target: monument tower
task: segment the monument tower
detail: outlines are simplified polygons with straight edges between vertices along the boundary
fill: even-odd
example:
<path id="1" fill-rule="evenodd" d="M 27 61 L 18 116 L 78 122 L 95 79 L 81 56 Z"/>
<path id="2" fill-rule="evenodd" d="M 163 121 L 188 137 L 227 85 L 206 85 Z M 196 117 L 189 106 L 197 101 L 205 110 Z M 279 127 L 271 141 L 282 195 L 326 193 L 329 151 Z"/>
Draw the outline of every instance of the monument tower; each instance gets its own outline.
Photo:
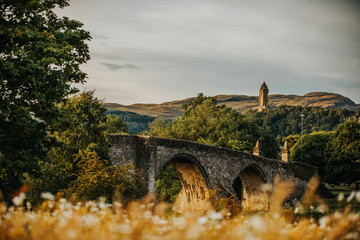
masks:
<path id="1" fill-rule="evenodd" d="M 269 90 L 265 82 L 264 81 L 260 88 L 259 93 L 259 104 L 258 111 L 260 112 L 268 109 L 269 108 L 268 99 L 268 94 Z"/>

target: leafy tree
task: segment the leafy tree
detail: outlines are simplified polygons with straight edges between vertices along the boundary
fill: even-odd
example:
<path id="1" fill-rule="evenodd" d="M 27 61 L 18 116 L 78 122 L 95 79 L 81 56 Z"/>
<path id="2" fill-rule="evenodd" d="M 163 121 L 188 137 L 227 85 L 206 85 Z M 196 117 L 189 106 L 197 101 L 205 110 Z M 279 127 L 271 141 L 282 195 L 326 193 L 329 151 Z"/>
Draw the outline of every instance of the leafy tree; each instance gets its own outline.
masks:
<path id="1" fill-rule="evenodd" d="M 80 65 L 84 63 L 90 58 L 88 47 L 85 41 L 90 40 L 90 34 L 83 30 L 81 23 L 65 17 L 61 18 L 57 17 L 53 10 L 56 6 L 62 8 L 68 6 L 68 0 L 1 0 L 0 5 L 0 125 L 0 188 L 7 199 L 11 198 L 11 193 L 21 185 L 24 172 L 35 176 L 39 169 L 38 162 L 46 158 L 46 150 L 49 146 L 49 141 L 46 126 L 56 121 L 58 114 L 57 104 L 66 96 L 76 90 L 71 84 L 84 82 L 86 75 L 80 69 Z"/>
<path id="2" fill-rule="evenodd" d="M 330 183 L 350 183 L 357 182 L 357 189 L 359 184 L 360 176 L 360 123 L 352 121 L 348 121 L 340 125 L 336 130 L 333 138 L 331 142 L 332 155 L 328 162 L 326 169 L 327 176 L 326 181 Z"/>
<path id="3" fill-rule="evenodd" d="M 41 200 L 39 197 L 41 192 L 61 193 L 68 197 L 75 193 L 81 200 L 94 199 L 103 196 L 110 200 L 115 189 L 122 195 L 123 200 L 131 199 L 143 194 L 145 185 L 138 172 L 132 167 L 126 165 L 118 167 L 113 167 L 109 161 L 109 144 L 106 135 L 109 130 L 124 124 L 116 118 L 112 118 L 111 124 L 108 123 L 109 118 L 104 114 L 106 110 L 98 99 L 93 96 L 94 91 L 90 91 L 74 95 L 59 105 L 62 114 L 60 119 L 49 128 L 53 131 L 53 135 L 57 140 L 58 145 L 51 148 L 48 154 L 49 162 L 41 162 L 42 171 L 40 177 L 27 179 L 32 190 L 28 193 L 30 201 L 36 204 Z"/>
<path id="4" fill-rule="evenodd" d="M 106 117 L 106 121 L 100 125 L 105 129 L 105 133 L 107 134 L 126 133 L 127 133 L 128 129 L 126 124 L 121 120 L 119 116 L 107 114 Z"/>
<path id="5" fill-rule="evenodd" d="M 198 97 L 183 106 L 184 110 L 183 116 L 169 123 L 162 119 L 154 121 L 150 126 L 150 135 L 189 140 L 217 146 L 226 147 L 247 152 L 252 152 L 257 140 L 259 140 L 265 157 L 278 158 L 278 146 L 274 138 L 264 130 L 260 128 L 255 124 L 248 121 L 244 116 L 232 109 L 223 105 L 217 105 L 217 101 L 215 97 L 206 97 L 202 94 L 199 94 Z"/>
<path id="6" fill-rule="evenodd" d="M 75 193 L 79 200 L 95 200 L 102 196 L 109 200 L 113 198 L 115 192 L 117 191 L 122 199 L 127 201 L 137 199 L 145 195 L 147 191 L 145 182 L 140 173 L 130 164 L 124 164 L 120 166 L 113 166 L 107 161 L 101 158 L 94 152 L 90 152 L 81 150 L 76 156 L 79 169 L 78 173 L 76 174 L 77 178 L 69 184 L 69 188 L 62 191 L 68 198 Z"/>
<path id="7" fill-rule="evenodd" d="M 291 153 L 290 160 L 295 161 L 302 162 L 313 165 L 318 167 L 319 176 L 323 179 L 326 178 L 325 168 L 331 153 L 331 149 L 329 149 L 329 145 L 331 141 L 333 133 L 331 132 L 326 132 L 323 131 L 319 132 L 314 132 L 310 134 L 305 134 L 303 137 L 302 148 L 300 138 L 296 143 L 291 149 Z M 301 150 L 303 154 L 301 158 Z"/>
<path id="8" fill-rule="evenodd" d="M 106 124 L 107 118 L 105 114 L 106 109 L 102 106 L 101 102 L 97 98 L 93 96 L 94 91 L 86 91 L 79 94 L 74 95 L 59 104 L 59 108 L 62 114 L 56 123 L 49 127 L 52 131 L 58 142 L 63 143 L 67 148 L 66 152 L 68 152 L 70 156 L 77 153 L 81 149 L 95 150 L 102 158 L 109 159 L 108 152 L 109 144 L 106 135 L 106 130 L 107 126 Z"/>
<path id="9" fill-rule="evenodd" d="M 175 200 L 182 187 L 181 181 L 178 177 L 175 170 L 171 165 L 167 165 L 162 171 L 160 171 L 159 175 L 156 181 L 156 191 L 157 199 L 160 201 L 165 201 L 171 203 L 173 203 Z"/>
<path id="10" fill-rule="evenodd" d="M 299 134 L 294 134 L 296 135 L 291 135 L 286 137 L 282 139 L 283 142 L 288 141 L 288 148 L 290 149 L 298 142 L 300 138 Z"/>

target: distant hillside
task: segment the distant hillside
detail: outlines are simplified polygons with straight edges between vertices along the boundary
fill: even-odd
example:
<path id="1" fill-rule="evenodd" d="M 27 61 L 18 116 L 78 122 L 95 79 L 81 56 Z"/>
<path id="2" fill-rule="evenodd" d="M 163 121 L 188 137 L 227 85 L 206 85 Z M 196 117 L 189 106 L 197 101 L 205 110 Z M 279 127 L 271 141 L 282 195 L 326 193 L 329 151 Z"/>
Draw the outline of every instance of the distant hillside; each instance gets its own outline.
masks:
<path id="1" fill-rule="evenodd" d="M 282 105 L 297 106 L 302 106 L 332 108 L 348 109 L 349 110 L 356 111 L 360 107 L 348 98 L 338 94 L 322 92 L 312 92 L 302 96 L 294 95 L 283 95 L 277 94 L 273 95 L 269 95 L 269 104 L 273 107 L 278 107 Z M 109 110 L 116 110 L 133 112 L 138 114 L 151 116 L 153 117 L 176 118 L 182 114 L 181 106 L 194 98 L 189 98 L 187 99 L 168 102 L 160 104 L 139 104 L 127 105 L 129 106 L 113 103 L 105 103 L 104 106 Z M 216 95 L 219 104 L 224 104 L 240 112 L 245 112 L 248 110 L 256 110 L 258 106 L 258 96 L 234 95 Z"/>

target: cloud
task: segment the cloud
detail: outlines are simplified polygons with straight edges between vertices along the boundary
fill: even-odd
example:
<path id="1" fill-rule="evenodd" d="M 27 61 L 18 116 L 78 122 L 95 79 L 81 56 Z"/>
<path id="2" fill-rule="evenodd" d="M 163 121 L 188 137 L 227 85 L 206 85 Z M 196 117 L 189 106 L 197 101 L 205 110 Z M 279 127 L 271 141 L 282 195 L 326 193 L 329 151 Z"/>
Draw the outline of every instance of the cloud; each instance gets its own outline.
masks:
<path id="1" fill-rule="evenodd" d="M 117 70 L 126 68 L 127 69 L 140 69 L 140 67 L 136 65 L 132 64 L 124 64 L 122 65 L 118 64 L 114 64 L 101 62 L 100 64 L 101 64 L 109 69 L 109 70 L 113 71 L 117 71 Z"/>

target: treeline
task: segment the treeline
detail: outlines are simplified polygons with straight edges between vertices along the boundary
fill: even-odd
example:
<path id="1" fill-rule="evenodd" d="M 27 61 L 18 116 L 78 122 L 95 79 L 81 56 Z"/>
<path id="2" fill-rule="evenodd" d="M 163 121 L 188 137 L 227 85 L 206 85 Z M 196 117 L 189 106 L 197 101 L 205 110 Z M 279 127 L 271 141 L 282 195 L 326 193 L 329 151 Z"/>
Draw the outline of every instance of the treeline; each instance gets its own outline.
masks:
<path id="1" fill-rule="evenodd" d="M 285 105 L 274 109 L 270 109 L 266 111 L 260 112 L 253 110 L 246 112 L 247 119 L 252 122 L 268 130 L 271 134 L 275 135 L 278 142 L 281 142 L 282 139 L 287 136 L 301 133 L 302 121 L 300 114 L 304 114 L 303 121 L 303 133 L 308 134 L 317 131 L 332 131 L 336 129 L 339 124 L 344 122 L 347 120 L 360 117 L 360 111 L 356 112 L 343 109 L 330 109 L 319 107 L 286 106 Z"/>
<path id="2" fill-rule="evenodd" d="M 138 134 L 149 129 L 149 125 L 153 120 L 154 122 L 155 118 L 150 116 L 138 114 L 133 112 L 124 111 L 116 110 L 108 110 L 107 109 L 106 114 L 111 115 L 115 115 L 127 125 L 128 131 L 129 133 Z"/>

